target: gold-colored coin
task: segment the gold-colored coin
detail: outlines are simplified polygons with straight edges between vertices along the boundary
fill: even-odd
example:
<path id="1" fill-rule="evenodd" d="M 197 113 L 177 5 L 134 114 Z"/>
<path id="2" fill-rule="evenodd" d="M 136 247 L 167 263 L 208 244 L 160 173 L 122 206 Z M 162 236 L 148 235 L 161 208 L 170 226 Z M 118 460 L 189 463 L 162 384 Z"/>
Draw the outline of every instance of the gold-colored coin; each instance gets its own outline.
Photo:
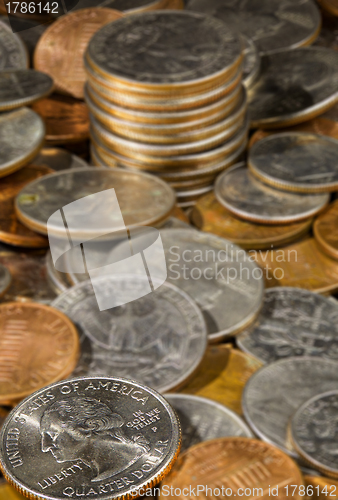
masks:
<path id="1" fill-rule="evenodd" d="M 244 387 L 250 376 L 262 366 L 262 363 L 250 356 L 238 350 L 225 345 L 209 346 L 203 360 L 198 370 L 191 381 L 179 392 L 193 394 L 215 400 L 242 415 L 241 397 Z"/>
<path id="2" fill-rule="evenodd" d="M 327 500 L 330 498 L 336 499 L 338 495 L 338 480 L 333 479 L 319 476 L 313 476 L 305 475 L 304 478 L 307 496 L 304 498 L 308 498 L 309 500 L 316 499 L 323 500 Z"/>
<path id="3" fill-rule="evenodd" d="M 192 212 L 190 217 L 193 224 L 202 231 L 212 233 L 225 238 L 246 249 L 269 249 L 287 244 L 304 235 L 310 230 L 312 223 L 312 219 L 302 222 L 281 226 L 276 226 L 253 223 L 238 219 L 219 203 L 213 193 L 209 193 L 199 199 Z"/>
<path id="4" fill-rule="evenodd" d="M 250 252 L 262 269 L 265 278 L 267 287 L 276 286 L 288 286 L 302 288 L 315 292 L 325 294 L 333 293 L 338 290 L 338 262 L 325 255 L 320 249 L 314 238 L 306 237 L 301 240 L 282 248 L 263 251 L 254 251 Z"/>
<path id="5" fill-rule="evenodd" d="M 330 205 L 323 213 L 316 218 L 313 228 L 314 235 L 317 242 L 321 250 L 329 256 L 333 258 L 338 260 L 338 200 Z"/>

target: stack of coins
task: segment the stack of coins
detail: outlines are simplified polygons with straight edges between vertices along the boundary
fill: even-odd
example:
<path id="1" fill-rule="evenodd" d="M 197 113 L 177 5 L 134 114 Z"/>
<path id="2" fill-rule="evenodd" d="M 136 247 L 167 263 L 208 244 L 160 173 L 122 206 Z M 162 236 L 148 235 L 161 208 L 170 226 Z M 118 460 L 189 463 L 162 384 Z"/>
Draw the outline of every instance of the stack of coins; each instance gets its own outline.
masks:
<path id="1" fill-rule="evenodd" d="M 245 149 L 247 138 L 246 95 L 241 83 L 244 44 L 242 38 L 221 21 L 198 13 L 178 11 L 144 13 L 121 19 L 102 28 L 91 40 L 85 56 L 85 65 L 88 81 L 85 91 L 85 98 L 91 113 L 92 158 L 95 165 L 120 166 L 136 170 L 146 170 L 169 182 L 176 189 L 179 206 L 190 206 L 200 196 L 211 189 L 215 176 L 236 161 Z"/>

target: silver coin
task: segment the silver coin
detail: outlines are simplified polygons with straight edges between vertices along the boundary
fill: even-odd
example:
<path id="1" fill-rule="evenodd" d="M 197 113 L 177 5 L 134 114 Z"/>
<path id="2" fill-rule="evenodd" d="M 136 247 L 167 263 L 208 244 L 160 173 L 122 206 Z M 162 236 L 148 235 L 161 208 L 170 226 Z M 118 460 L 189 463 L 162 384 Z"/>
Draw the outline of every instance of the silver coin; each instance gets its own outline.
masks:
<path id="1" fill-rule="evenodd" d="M 55 171 L 59 171 L 68 169 L 79 168 L 88 166 L 88 163 L 80 157 L 72 154 L 68 151 L 60 148 L 52 147 L 47 147 L 42 149 L 39 153 L 34 159 L 34 165 L 46 166 L 50 168 Z"/>
<path id="2" fill-rule="evenodd" d="M 29 62 L 28 54 L 24 45 L 20 38 L 15 34 L 14 34 L 9 26 L 0 19 L 0 71 L 20 69 L 28 68 Z"/>
<path id="3" fill-rule="evenodd" d="M 58 500 L 83 496 L 89 498 L 94 495 L 100 500 L 131 498 L 131 493 L 141 487 L 152 487 L 169 471 L 177 456 L 180 443 L 180 429 L 176 415 L 165 399 L 154 391 L 134 381 L 118 377 L 84 377 L 52 384 L 36 392 L 17 405 L 4 424 L 0 436 L 0 458 L 1 468 L 7 480 L 27 496 L 48 500 Z"/>
<path id="4" fill-rule="evenodd" d="M 239 348 L 265 363 L 270 363 L 277 360 L 294 356 L 315 356 L 334 360 L 338 360 L 338 301 L 333 301 L 321 295 L 303 289 L 290 287 L 278 287 L 265 290 L 263 306 L 258 317 L 252 326 L 237 336 L 236 341 Z"/>
<path id="5" fill-rule="evenodd" d="M 325 359 L 310 357 L 294 357 L 277 361 L 262 368 L 249 379 L 243 393 L 242 404 L 245 418 L 255 433 L 262 439 L 280 448 L 292 456 L 297 457 L 297 453 L 292 449 L 288 440 L 287 431 L 289 421 L 299 406 L 312 397 L 317 394 L 336 389 L 338 382 L 338 362 Z"/>
<path id="6" fill-rule="evenodd" d="M 87 61 L 98 68 L 100 72 L 126 85 L 131 84 L 160 87 L 168 84 L 172 87 L 191 86 L 209 82 L 212 88 L 214 79 L 220 78 L 242 60 L 242 44 L 239 36 L 221 21 L 195 13 L 183 11 L 168 11 L 149 12 L 123 18 L 105 26 L 92 37 L 86 52 Z M 113 45 L 114 51 L 110 50 Z"/>
<path id="7" fill-rule="evenodd" d="M 320 47 L 310 47 L 289 51 L 282 51 L 272 55 L 263 57 L 261 63 L 261 72 L 257 82 L 248 90 L 248 98 L 251 124 L 253 128 L 282 127 L 300 123 L 321 114 L 338 101 L 338 52 Z"/>
<path id="8" fill-rule="evenodd" d="M 284 189 L 293 191 L 313 193 L 324 191 L 334 191 L 338 189 L 338 140 L 326 136 L 303 132 L 290 132 L 271 135 L 255 143 L 250 150 L 248 163 L 251 170 L 254 174 L 268 184 Z"/>
<path id="9" fill-rule="evenodd" d="M 11 275 L 9 271 L 6 267 L 1 264 L 0 265 L 0 297 L 4 294 L 10 285 L 12 280 Z"/>
<path id="10" fill-rule="evenodd" d="M 329 194 L 325 193 L 321 194 L 301 194 L 284 192 L 265 185 L 252 175 L 244 162 L 242 162 L 223 172 L 218 178 L 215 185 L 215 195 L 217 199 L 224 207 L 237 216 L 243 219 L 264 224 L 284 224 L 291 223 L 306 219 L 315 216 L 329 202 L 330 198 Z"/>
<path id="11" fill-rule="evenodd" d="M 309 45 L 319 33 L 321 22 L 321 16 L 318 8 L 313 0 L 262 0 L 255 2 L 248 0 L 187 0 L 186 9 L 206 13 L 226 22 L 240 32 L 252 39 L 258 47 L 260 53 L 273 53 L 281 49 L 293 49 L 300 46 Z"/>
<path id="12" fill-rule="evenodd" d="M 186 293 L 175 286 L 165 283 L 150 294 L 127 304 L 103 311 L 99 310 L 91 281 L 86 281 L 66 291 L 53 302 L 53 306 L 68 315 L 79 328 L 81 335 L 81 354 L 78 366 L 75 371 L 75 375 L 86 375 L 123 376 L 134 379 L 161 392 L 171 390 L 182 385 L 197 369 L 205 353 L 207 342 L 206 327 L 201 312 L 195 303 Z M 142 277 L 133 276 L 126 277 L 117 276 L 96 280 L 105 294 L 128 294 L 130 290 L 139 290 L 145 285 Z"/>
<path id="13" fill-rule="evenodd" d="M 253 436 L 249 428 L 237 414 L 225 406 L 221 404 L 206 398 L 193 395 L 183 394 L 166 394 L 165 397 L 174 409 L 180 421 L 182 432 L 182 440 L 181 453 L 190 447 L 201 442 L 222 437 L 241 436 L 251 438 Z"/>
<path id="14" fill-rule="evenodd" d="M 40 38 L 44 32 L 47 28 L 47 25 L 42 25 L 37 22 L 30 19 L 18 17 L 11 16 L 11 23 L 7 16 L 2 16 L 0 19 L 3 22 L 17 33 L 19 38 L 24 42 L 24 46 L 27 50 L 29 54 L 30 58 L 32 58 L 36 46 Z"/>
<path id="15" fill-rule="evenodd" d="M 4 71 L 0 72 L 0 111 L 3 111 L 13 109 L 30 104 L 37 100 L 50 94 L 53 88 L 53 81 L 47 74 L 31 69 L 24 70 L 18 70 Z"/>
<path id="16" fill-rule="evenodd" d="M 45 135 L 45 126 L 40 116 L 30 109 L 26 108 L 21 108 L 16 110 L 0 114 L 0 177 L 4 176 L 18 169 L 29 162 L 38 152 L 42 146 Z"/>
<path id="17" fill-rule="evenodd" d="M 260 72 L 260 56 L 256 47 L 253 41 L 247 37 L 244 36 L 245 49 L 244 50 L 243 73 L 243 78 L 242 80 L 245 87 L 247 88 L 251 87 L 253 83 L 257 80 Z"/>
<path id="18" fill-rule="evenodd" d="M 338 476 L 337 430 L 338 412 L 338 391 L 337 390 L 317 395 L 304 403 L 296 412 L 291 421 L 290 429 L 292 442 L 295 448 L 307 463 L 329 476 L 334 477 Z"/>

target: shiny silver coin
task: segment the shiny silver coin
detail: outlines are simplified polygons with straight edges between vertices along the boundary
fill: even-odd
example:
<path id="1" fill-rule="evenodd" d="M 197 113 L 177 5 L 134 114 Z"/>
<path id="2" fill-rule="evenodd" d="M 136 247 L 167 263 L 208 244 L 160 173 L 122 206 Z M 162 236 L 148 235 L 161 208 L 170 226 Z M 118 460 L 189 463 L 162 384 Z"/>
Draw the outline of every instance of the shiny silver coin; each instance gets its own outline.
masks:
<path id="1" fill-rule="evenodd" d="M 242 350 L 255 357 L 264 363 L 270 363 L 277 360 L 294 356 L 315 356 L 338 361 L 338 302 L 312 292 L 303 289 L 287 287 L 277 287 L 265 290 L 263 306 L 254 324 L 236 337 L 237 344 Z"/>
<path id="2" fill-rule="evenodd" d="M 251 124 L 253 128 L 283 127 L 303 122 L 323 113 L 338 101 L 338 52 L 320 47 L 310 47 L 288 51 L 282 51 L 272 55 L 262 57 L 261 72 L 256 83 L 249 89 L 248 96 Z"/>
<path id="3" fill-rule="evenodd" d="M 260 66 L 261 62 L 259 53 L 253 41 L 247 37 L 244 36 L 245 49 L 244 50 L 243 73 L 243 78 L 242 80 L 245 87 L 247 88 L 251 87 L 253 83 L 257 80 L 260 72 Z"/>
<path id="4" fill-rule="evenodd" d="M 250 378 L 244 390 L 242 402 L 245 418 L 253 430 L 260 438 L 277 446 L 293 457 L 297 457 L 297 453 L 292 448 L 288 439 L 287 430 L 290 419 L 298 408 L 306 401 L 312 397 L 325 391 L 336 390 L 338 382 L 338 362 L 325 359 L 310 357 L 294 357 L 277 361 L 262 368 Z"/>
<path id="5" fill-rule="evenodd" d="M 249 428 L 237 414 L 223 405 L 206 398 L 187 394 L 166 394 L 165 398 L 175 410 L 180 422 L 182 431 L 182 442 L 181 453 L 190 447 L 201 442 L 222 437 L 241 436 L 251 438 L 253 436 Z"/>
<path id="6" fill-rule="evenodd" d="M 271 135 L 254 144 L 250 150 L 248 163 L 252 173 L 264 182 L 270 185 L 290 191 L 314 193 L 328 191 L 336 191 L 338 187 L 338 140 L 326 136 L 309 133 L 292 132 Z"/>
<path id="7" fill-rule="evenodd" d="M 12 485 L 27 496 L 48 500 L 58 500 L 80 496 L 93 496 L 100 500 L 129 498 L 140 487 L 152 487 L 169 471 L 177 456 L 180 444 L 180 429 L 176 415 L 165 399 L 156 392 L 134 381 L 118 377 L 85 377 L 55 383 L 37 391 L 19 404 L 6 420 L 0 435 L 0 461 L 3 474 Z"/>
<path id="8" fill-rule="evenodd" d="M 139 225 L 149 225 L 156 224 L 166 219 L 170 214 L 175 204 L 175 192 L 162 180 L 144 173 L 132 172 L 120 169 L 92 168 L 82 168 L 70 169 L 47 175 L 25 186 L 16 197 L 15 205 L 17 215 L 24 224 L 34 230 L 43 234 L 47 234 L 47 222 L 50 217 L 63 207 L 66 211 L 65 215 L 72 240 L 85 241 L 92 238 L 99 237 L 110 239 L 117 226 L 122 229 L 120 217 L 123 217 L 124 223 L 129 229 Z M 62 218 L 56 216 L 49 221 L 48 232 L 60 238 L 66 238 L 65 227 Z M 92 196 L 90 202 L 75 206 L 74 211 L 64 207 L 87 196 Z M 116 197 L 107 192 L 114 188 Z"/>
<path id="9" fill-rule="evenodd" d="M 181 11 L 154 11 L 120 19 L 103 27 L 91 39 L 86 54 L 87 61 L 103 75 L 126 86 L 132 84 L 142 87 L 163 87 L 167 85 L 171 88 L 192 87 L 207 83 L 212 87 L 214 81 L 220 78 L 242 61 L 242 45 L 239 36 L 221 21 L 196 13 Z M 113 45 L 115 51 L 110 51 Z"/>
<path id="10" fill-rule="evenodd" d="M 313 467 L 328 476 L 334 477 L 338 477 L 337 436 L 336 422 L 338 421 L 338 391 L 337 390 L 317 395 L 303 404 L 296 412 L 291 421 L 290 429 L 292 442 L 295 448 L 304 460 Z"/>
<path id="11" fill-rule="evenodd" d="M 0 297 L 5 294 L 6 291 L 10 285 L 12 280 L 11 275 L 9 271 L 6 267 L 1 264 L 0 265 Z"/>
<path id="12" fill-rule="evenodd" d="M 16 110 L 0 114 L 0 177 L 4 176 L 19 169 L 37 155 L 42 146 L 45 136 L 45 127 L 41 117 L 29 108 L 21 108 Z"/>
<path id="13" fill-rule="evenodd" d="M 4 71 L 0 72 L 0 111 L 4 111 L 28 105 L 39 99 L 48 95 L 52 92 L 53 86 L 53 81 L 47 74 L 31 69 L 27 69 L 23 70 L 18 70 Z"/>
<path id="14" fill-rule="evenodd" d="M 69 169 L 79 168 L 88 166 L 87 162 L 80 157 L 72 154 L 68 151 L 60 148 L 52 147 L 46 147 L 41 150 L 38 155 L 33 159 L 34 165 L 46 166 L 50 168 L 55 171 L 59 171 Z"/>
<path id="15" fill-rule="evenodd" d="M 313 0 L 261 0 L 257 2 L 237 0 L 187 0 L 186 8 L 193 11 L 198 11 L 224 21 L 240 32 L 249 37 L 254 41 L 260 53 L 270 54 L 282 49 L 290 49 L 311 44 L 319 33 L 321 22 L 321 16 L 318 8 Z"/>
<path id="16" fill-rule="evenodd" d="M 329 194 L 325 193 L 321 194 L 301 194 L 284 192 L 265 185 L 252 175 L 244 162 L 232 167 L 221 174 L 218 178 L 215 185 L 215 195 L 217 199 L 224 207 L 237 216 L 245 220 L 267 224 L 288 224 L 309 218 L 315 216 L 329 202 L 330 198 Z"/>
<path id="17" fill-rule="evenodd" d="M 27 51 L 21 39 L 17 35 L 13 33 L 10 27 L 4 22 L 0 19 L 0 71 L 20 69 L 28 68 L 29 64 L 29 60 Z"/>
<path id="18" fill-rule="evenodd" d="M 201 312 L 195 303 L 185 292 L 173 285 L 166 283 L 158 288 L 158 280 L 152 280 L 155 291 L 136 300 L 114 308 L 100 311 L 91 282 L 86 281 L 66 291 L 53 302 L 53 306 L 68 315 L 79 329 L 81 336 L 81 356 L 74 374 L 79 375 L 87 375 L 122 376 L 134 379 L 161 392 L 171 390 L 180 386 L 191 376 L 198 367 L 204 355 L 207 343 L 206 327 Z M 111 276 L 95 280 L 103 293 L 118 296 L 128 297 L 130 292 L 141 291 L 146 281 L 139 276 Z"/>

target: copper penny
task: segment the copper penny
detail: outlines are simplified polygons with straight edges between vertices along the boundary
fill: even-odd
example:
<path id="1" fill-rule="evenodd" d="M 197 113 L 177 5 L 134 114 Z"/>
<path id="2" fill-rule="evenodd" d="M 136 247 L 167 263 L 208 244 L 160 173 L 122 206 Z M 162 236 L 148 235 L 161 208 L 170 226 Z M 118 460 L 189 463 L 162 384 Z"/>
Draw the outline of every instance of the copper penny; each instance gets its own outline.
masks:
<path id="1" fill-rule="evenodd" d="M 304 485 L 301 473 L 294 461 L 279 449 L 267 443 L 244 437 L 225 437 L 197 444 L 184 453 L 178 460 L 169 474 L 161 484 L 159 499 L 166 498 L 166 493 L 170 488 L 176 493 L 169 498 L 177 497 L 181 499 L 185 498 L 184 487 L 188 490 L 200 488 L 205 488 L 201 498 L 232 498 L 237 497 L 249 499 L 269 499 L 273 496 L 283 499 L 289 499 L 290 491 L 294 491 L 292 498 L 301 499 L 300 487 Z"/>
<path id="2" fill-rule="evenodd" d="M 25 226 L 17 219 L 14 208 L 14 199 L 24 186 L 34 180 L 53 171 L 49 167 L 41 166 L 29 165 L 10 175 L 0 179 L 0 241 L 13 245 L 27 247 L 48 247 L 48 239 L 32 231 Z"/>
<path id="3" fill-rule="evenodd" d="M 338 492 L 338 481 L 333 479 L 324 477 L 317 476 L 313 476 L 306 475 L 304 478 L 307 495 L 307 498 L 311 499 L 315 498 L 321 500 L 327 500 L 331 495 L 331 498 L 337 498 Z"/>
<path id="4" fill-rule="evenodd" d="M 84 103 L 73 98 L 64 96 L 52 95 L 33 104 L 32 108 L 39 114 L 44 121 L 46 126 L 46 141 L 52 145 L 63 144 L 70 142 L 79 142 L 89 138 L 89 116 L 87 107 Z"/>
<path id="5" fill-rule="evenodd" d="M 313 228 L 314 236 L 321 250 L 329 256 L 333 258 L 338 260 L 338 201 L 335 201 L 316 219 Z"/>
<path id="6" fill-rule="evenodd" d="M 246 383 L 253 373 L 263 366 L 261 362 L 250 356 L 236 349 L 233 349 L 225 345 L 219 345 L 215 346 L 211 346 L 207 349 L 206 354 L 198 370 L 191 381 L 180 392 L 202 396 L 216 401 L 226 406 L 239 414 L 242 414 L 241 398 L 244 387 Z"/>
<path id="7" fill-rule="evenodd" d="M 314 238 L 306 237 L 301 240 L 280 249 L 276 249 L 263 251 L 255 251 L 249 252 L 261 267 L 265 278 L 267 287 L 276 286 L 293 287 L 304 288 L 311 291 L 325 294 L 332 293 L 338 290 L 338 262 L 325 255 L 320 249 Z"/>
<path id="8" fill-rule="evenodd" d="M 192 212 L 190 217 L 193 224 L 202 231 L 209 232 L 225 238 L 246 249 L 269 249 L 287 244 L 307 233 L 310 229 L 312 224 L 312 219 L 307 221 L 280 226 L 267 225 L 255 223 L 251 223 L 237 218 L 218 202 L 213 192 L 208 194 L 199 199 Z"/>
<path id="9" fill-rule="evenodd" d="M 83 98 L 83 88 L 86 78 L 83 63 L 83 57 L 90 39 L 101 27 L 124 16 L 119 12 L 109 8 L 94 8 L 79 9 L 57 19 L 44 33 L 40 39 L 35 50 L 34 57 L 34 67 L 50 75 L 53 79 L 57 90 L 79 99 Z"/>
<path id="10" fill-rule="evenodd" d="M 0 403 L 5 404 L 20 400 L 40 388 L 67 377 L 75 367 L 77 361 L 79 349 L 79 342 L 77 330 L 73 323 L 63 313 L 46 305 L 35 303 L 20 303 L 13 302 L 0 305 Z"/>

